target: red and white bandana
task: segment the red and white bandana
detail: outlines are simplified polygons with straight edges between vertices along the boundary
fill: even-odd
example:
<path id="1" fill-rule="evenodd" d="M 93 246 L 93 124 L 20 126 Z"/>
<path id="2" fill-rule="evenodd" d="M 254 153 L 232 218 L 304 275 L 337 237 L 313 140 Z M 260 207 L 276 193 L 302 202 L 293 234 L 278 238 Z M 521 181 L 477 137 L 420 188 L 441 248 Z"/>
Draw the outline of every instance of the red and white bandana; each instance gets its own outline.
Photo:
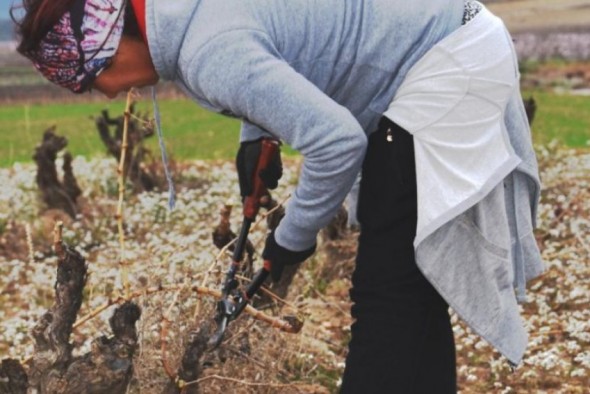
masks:
<path id="1" fill-rule="evenodd" d="M 76 0 L 72 6 L 50 30 L 40 44 L 38 49 L 29 56 L 35 66 L 49 81 L 66 88 L 76 93 L 81 93 L 87 90 L 98 74 L 105 69 L 116 52 L 122 35 L 124 22 L 125 0 Z"/>

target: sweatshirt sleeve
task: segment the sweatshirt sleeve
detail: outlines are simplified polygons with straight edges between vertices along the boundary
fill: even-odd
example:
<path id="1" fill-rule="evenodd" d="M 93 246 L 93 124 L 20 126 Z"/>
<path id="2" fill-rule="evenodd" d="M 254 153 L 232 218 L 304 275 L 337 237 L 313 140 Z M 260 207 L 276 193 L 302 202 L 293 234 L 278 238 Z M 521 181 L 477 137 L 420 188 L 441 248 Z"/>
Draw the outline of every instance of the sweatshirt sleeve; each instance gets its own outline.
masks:
<path id="1" fill-rule="evenodd" d="M 246 120 L 243 120 L 241 124 L 240 135 L 240 142 L 251 141 L 256 140 L 263 137 L 271 137 L 273 136 L 266 131 L 255 125 Z"/>
<path id="2" fill-rule="evenodd" d="M 308 248 L 315 243 L 318 231 L 328 223 L 339 208 L 353 184 L 362 164 L 366 148 L 367 138 L 361 126 L 350 112 L 326 95 L 312 83 L 296 71 L 283 59 L 266 33 L 252 30 L 234 30 L 220 35 L 212 39 L 196 53 L 189 63 L 185 77 L 190 88 L 197 91 L 216 107 L 228 110 L 247 121 L 245 125 L 252 124 L 286 142 L 303 155 L 304 159 L 298 184 L 286 208 L 286 214 L 276 231 L 276 240 L 282 246 L 294 251 L 300 251 Z"/>

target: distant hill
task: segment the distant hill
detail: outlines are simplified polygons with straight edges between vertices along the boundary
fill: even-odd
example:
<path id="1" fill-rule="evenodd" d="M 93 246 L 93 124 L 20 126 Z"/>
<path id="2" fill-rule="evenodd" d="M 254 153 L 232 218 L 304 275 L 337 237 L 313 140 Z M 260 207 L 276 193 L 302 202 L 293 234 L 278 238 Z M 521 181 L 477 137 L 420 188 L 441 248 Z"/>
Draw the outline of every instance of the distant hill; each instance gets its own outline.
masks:
<path id="1" fill-rule="evenodd" d="M 14 26 L 12 21 L 8 19 L 0 19 L 0 42 L 5 41 L 13 41 L 14 39 Z"/>

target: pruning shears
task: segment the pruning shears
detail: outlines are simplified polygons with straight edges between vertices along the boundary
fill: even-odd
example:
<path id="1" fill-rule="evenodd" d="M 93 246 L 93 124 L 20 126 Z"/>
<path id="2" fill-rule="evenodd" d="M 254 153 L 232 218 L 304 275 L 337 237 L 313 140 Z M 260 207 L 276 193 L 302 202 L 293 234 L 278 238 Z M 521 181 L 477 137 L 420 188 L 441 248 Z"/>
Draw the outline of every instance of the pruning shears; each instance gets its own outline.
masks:
<path id="1" fill-rule="evenodd" d="M 235 276 L 242 261 L 250 228 L 258 213 L 263 199 L 268 198 L 269 192 L 258 174 L 267 168 L 279 149 L 279 141 L 265 137 L 261 142 L 261 150 L 256 168 L 253 175 L 253 192 L 244 198 L 243 205 L 243 220 L 232 256 L 232 262 L 226 274 L 222 291 L 222 298 L 217 304 L 217 311 L 215 319 L 217 326 L 217 330 L 209 340 L 209 345 L 214 348 L 218 347 L 222 341 L 229 322 L 236 319 L 243 311 L 249 302 L 265 281 L 270 273 L 272 263 L 268 260 L 263 261 L 263 266 L 254 276 L 252 280 L 245 289 L 239 289 Z"/>

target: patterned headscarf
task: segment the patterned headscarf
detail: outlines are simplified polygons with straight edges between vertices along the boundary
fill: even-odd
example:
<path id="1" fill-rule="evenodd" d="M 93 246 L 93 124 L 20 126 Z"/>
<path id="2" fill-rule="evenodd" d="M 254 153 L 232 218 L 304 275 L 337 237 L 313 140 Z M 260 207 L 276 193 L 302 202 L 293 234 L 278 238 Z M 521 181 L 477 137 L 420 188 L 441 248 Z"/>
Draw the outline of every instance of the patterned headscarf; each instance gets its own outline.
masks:
<path id="1" fill-rule="evenodd" d="M 34 65 L 49 81 L 66 88 L 76 93 L 81 93 L 86 90 L 98 75 L 102 71 L 108 66 L 119 45 L 123 30 L 126 0 L 76 0 L 69 11 L 64 14 L 57 24 L 53 26 L 41 43 L 38 49 L 30 57 Z"/>

